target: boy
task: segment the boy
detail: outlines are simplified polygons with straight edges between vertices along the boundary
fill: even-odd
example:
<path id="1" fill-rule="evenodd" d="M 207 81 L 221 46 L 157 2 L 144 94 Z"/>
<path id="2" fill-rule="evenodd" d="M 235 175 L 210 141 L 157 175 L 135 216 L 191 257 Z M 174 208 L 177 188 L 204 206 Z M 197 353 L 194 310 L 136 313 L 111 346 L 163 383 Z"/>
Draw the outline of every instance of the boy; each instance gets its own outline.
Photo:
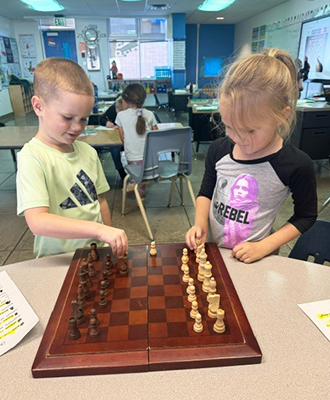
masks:
<path id="1" fill-rule="evenodd" d="M 18 156 L 17 191 L 17 214 L 25 216 L 28 225 L 35 237 L 34 251 L 37 257 L 74 251 L 80 247 L 84 247 L 95 241 L 99 244 L 106 243 L 110 245 L 115 256 L 120 257 L 127 253 L 127 239 L 125 231 L 111 227 L 110 211 L 104 195 L 109 187 L 95 150 L 87 144 L 76 140 L 84 129 L 94 104 L 94 93 L 92 84 L 82 68 L 73 61 L 63 58 L 50 58 L 43 61 L 37 66 L 34 77 L 34 88 L 35 94 L 32 98 L 32 105 L 39 120 L 39 127 L 36 136 L 26 144 Z"/>

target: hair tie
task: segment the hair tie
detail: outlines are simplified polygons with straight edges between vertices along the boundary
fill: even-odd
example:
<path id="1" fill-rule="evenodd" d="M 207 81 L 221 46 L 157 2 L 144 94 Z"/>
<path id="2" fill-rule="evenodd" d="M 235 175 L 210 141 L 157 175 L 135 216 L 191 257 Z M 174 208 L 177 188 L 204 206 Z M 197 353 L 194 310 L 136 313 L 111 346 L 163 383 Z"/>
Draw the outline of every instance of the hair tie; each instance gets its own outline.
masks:
<path id="1" fill-rule="evenodd" d="M 136 114 L 138 117 L 142 116 L 142 109 L 137 109 Z"/>

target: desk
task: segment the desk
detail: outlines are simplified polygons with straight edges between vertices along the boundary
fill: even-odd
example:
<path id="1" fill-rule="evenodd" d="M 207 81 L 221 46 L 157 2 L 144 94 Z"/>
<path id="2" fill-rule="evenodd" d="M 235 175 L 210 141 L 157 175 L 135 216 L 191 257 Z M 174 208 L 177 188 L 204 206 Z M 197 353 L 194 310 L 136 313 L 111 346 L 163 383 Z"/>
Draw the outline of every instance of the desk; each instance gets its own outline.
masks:
<path id="1" fill-rule="evenodd" d="M 325 299 L 329 299 L 330 273 L 329 267 L 276 256 L 271 256 L 253 264 L 246 265 L 232 258 L 229 250 L 220 250 L 263 354 L 262 364 L 193 370 L 182 370 L 85 377 L 32 379 L 31 367 L 48 320 L 73 254 L 56 256 L 9 265 L 3 267 L 19 288 L 41 320 L 17 347 L 0 357 L 1 378 L 1 393 L 3 398 L 11 399 L 38 400 L 92 399 L 141 400 L 147 399 L 160 400 L 169 398 L 190 400 L 197 398 L 203 399 L 264 400 L 294 399 L 305 400 L 329 399 L 330 389 L 329 373 L 330 373 L 329 355 L 330 343 L 300 309 L 297 304 Z"/>
<path id="2" fill-rule="evenodd" d="M 188 110 L 187 106 L 189 100 L 193 95 L 193 94 L 184 90 L 174 90 L 176 91 L 171 91 L 167 94 L 169 94 L 169 107 L 175 109 L 175 116 L 177 116 L 178 112 L 182 112 L 180 111 L 187 112 Z"/>
<path id="3" fill-rule="evenodd" d="M 290 138 L 291 143 L 309 155 L 312 160 L 327 159 L 330 155 L 330 105 L 325 102 L 311 102 L 307 100 L 299 100 L 297 106 L 297 124 Z"/>

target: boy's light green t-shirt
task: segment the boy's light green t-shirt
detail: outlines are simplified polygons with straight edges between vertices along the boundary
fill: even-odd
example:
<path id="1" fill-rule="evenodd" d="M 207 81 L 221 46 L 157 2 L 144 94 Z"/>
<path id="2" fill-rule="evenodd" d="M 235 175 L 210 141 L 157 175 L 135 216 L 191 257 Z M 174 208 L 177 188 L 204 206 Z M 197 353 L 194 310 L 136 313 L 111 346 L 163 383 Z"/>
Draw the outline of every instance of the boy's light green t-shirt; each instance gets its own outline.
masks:
<path id="1" fill-rule="evenodd" d="M 98 195 L 104 193 L 110 189 L 96 151 L 88 144 L 77 141 L 73 143 L 74 152 L 70 153 L 63 153 L 46 145 L 34 137 L 30 142 L 28 142 L 18 154 L 17 191 L 17 214 L 21 216 L 27 209 L 39 207 L 48 207 L 50 213 L 65 217 L 102 223 L 102 220 Z M 35 236 L 34 251 L 37 257 L 74 251 L 78 248 L 85 247 L 94 242 L 104 246 L 93 238 L 79 239 L 61 239 L 43 236 Z"/>

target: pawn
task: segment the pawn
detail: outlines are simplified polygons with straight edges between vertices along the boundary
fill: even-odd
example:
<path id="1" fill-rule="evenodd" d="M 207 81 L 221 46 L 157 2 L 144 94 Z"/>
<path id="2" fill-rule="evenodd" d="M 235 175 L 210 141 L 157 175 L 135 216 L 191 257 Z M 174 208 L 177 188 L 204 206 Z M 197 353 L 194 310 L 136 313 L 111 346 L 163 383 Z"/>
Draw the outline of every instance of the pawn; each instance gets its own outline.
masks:
<path id="1" fill-rule="evenodd" d="M 150 245 L 150 255 L 153 256 L 157 255 L 156 242 L 154 241 L 152 241 Z"/>
<path id="2" fill-rule="evenodd" d="M 189 286 L 188 286 L 187 290 L 189 289 L 188 301 L 191 302 L 196 301 L 197 298 L 195 293 L 196 291 L 195 286 L 193 285 Z"/>
<path id="3" fill-rule="evenodd" d="M 76 318 L 77 324 L 78 325 L 82 324 L 85 320 L 84 312 L 81 303 L 75 300 L 72 300 L 71 304 L 72 306 L 72 316 Z"/>
<path id="4" fill-rule="evenodd" d="M 107 305 L 107 300 L 105 295 L 105 291 L 103 290 L 101 290 L 99 296 L 99 301 L 98 303 L 100 308 L 105 308 Z"/>
<path id="5" fill-rule="evenodd" d="M 101 291 L 105 292 L 104 293 L 104 296 L 107 297 L 108 297 L 109 293 L 109 291 L 107 289 L 106 281 L 104 280 L 103 279 L 100 283 Z"/>
<path id="6" fill-rule="evenodd" d="M 189 260 L 188 252 L 187 248 L 184 248 L 183 250 L 183 254 L 181 258 L 182 263 L 181 268 L 182 272 L 184 267 L 184 266 L 188 264 Z"/>
<path id="7" fill-rule="evenodd" d="M 225 313 L 223 309 L 218 309 L 217 312 L 217 319 L 213 327 L 213 330 L 218 333 L 222 333 L 225 331 L 225 327 L 224 318 Z"/>
<path id="8" fill-rule="evenodd" d="M 216 294 L 216 282 L 214 277 L 211 277 L 209 287 L 209 291 L 207 296 L 207 300 L 209 303 L 209 295 L 212 294 Z"/>
<path id="9" fill-rule="evenodd" d="M 182 278 L 183 282 L 189 282 L 190 277 L 189 272 L 189 267 L 190 266 L 186 265 L 185 264 L 184 271 L 183 270 L 184 274 Z"/>
<path id="10" fill-rule="evenodd" d="M 81 336 L 80 330 L 79 330 L 77 325 L 77 321 L 75 317 L 70 317 L 68 321 L 69 325 L 68 330 L 69 328 L 69 336 L 71 340 L 76 340 L 80 338 Z"/>
<path id="11" fill-rule="evenodd" d="M 97 244 L 95 243 L 91 243 L 91 257 L 93 261 L 97 261 L 99 259 L 99 255 L 97 251 Z"/>
<path id="12" fill-rule="evenodd" d="M 195 322 L 193 326 L 193 330 L 198 333 L 202 332 L 203 330 L 202 318 L 200 313 L 197 313 L 195 318 Z"/>
<path id="13" fill-rule="evenodd" d="M 97 271 L 96 271 L 94 266 L 93 263 L 89 262 L 91 263 L 88 263 L 88 273 L 89 277 L 94 277 L 97 273 Z"/>
<path id="14" fill-rule="evenodd" d="M 87 305 L 85 301 L 85 294 L 83 286 L 80 283 L 78 286 L 78 291 L 77 298 L 81 305 L 83 309 L 86 309 L 87 307 Z"/>
<path id="15" fill-rule="evenodd" d="M 98 323 L 96 319 L 97 318 L 91 318 L 90 323 L 89 333 L 90 337 L 98 337 L 100 334 L 100 329 L 98 327 Z"/>
<path id="16" fill-rule="evenodd" d="M 127 276 L 128 274 L 128 260 L 127 256 L 125 256 L 120 259 L 119 260 L 119 275 L 122 276 Z"/>
<path id="17" fill-rule="evenodd" d="M 190 312 L 190 317 L 193 319 L 195 319 L 197 314 L 198 314 L 198 305 L 197 301 L 193 301 L 192 304 L 192 308 Z"/>
<path id="18" fill-rule="evenodd" d="M 93 307 L 93 309 L 91 309 L 90 314 L 90 320 L 94 319 L 92 318 L 96 319 L 97 323 L 97 325 L 98 327 L 100 323 L 98 318 L 97 315 L 96 311 Z"/>
<path id="19" fill-rule="evenodd" d="M 107 288 L 110 284 L 110 280 L 108 278 L 108 273 L 104 268 L 102 271 L 102 279 L 105 283 L 105 284 Z"/>

